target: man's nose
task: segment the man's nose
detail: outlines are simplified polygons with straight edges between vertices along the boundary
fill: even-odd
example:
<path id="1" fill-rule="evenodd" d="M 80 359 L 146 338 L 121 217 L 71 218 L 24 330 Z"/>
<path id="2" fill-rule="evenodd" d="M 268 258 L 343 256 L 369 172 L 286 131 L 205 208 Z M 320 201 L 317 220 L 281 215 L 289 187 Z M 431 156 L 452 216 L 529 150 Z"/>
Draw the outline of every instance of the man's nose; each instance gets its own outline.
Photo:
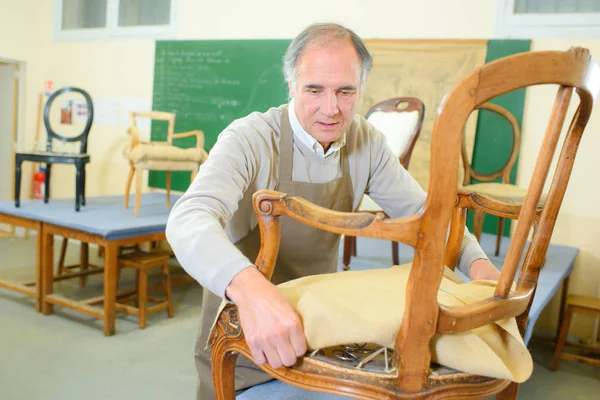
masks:
<path id="1" fill-rule="evenodd" d="M 321 106 L 321 111 L 325 116 L 332 117 L 336 115 L 338 111 L 338 104 L 337 97 L 333 92 L 332 94 L 328 94 L 325 96 L 323 96 L 324 100 Z"/>

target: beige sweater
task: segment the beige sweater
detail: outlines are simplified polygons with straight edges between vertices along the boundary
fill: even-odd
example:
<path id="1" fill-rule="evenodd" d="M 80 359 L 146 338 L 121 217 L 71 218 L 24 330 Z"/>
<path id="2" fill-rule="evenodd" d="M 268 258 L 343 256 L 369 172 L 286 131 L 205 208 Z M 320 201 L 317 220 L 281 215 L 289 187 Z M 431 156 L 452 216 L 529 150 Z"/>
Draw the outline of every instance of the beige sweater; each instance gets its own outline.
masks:
<path id="1" fill-rule="evenodd" d="M 227 287 L 235 275 L 255 261 L 246 258 L 234 245 L 258 224 L 252 205 L 252 194 L 261 189 L 275 189 L 278 178 L 280 124 L 283 106 L 260 113 L 256 112 L 232 122 L 221 134 L 195 179 L 186 192 L 175 204 L 169 216 L 166 232 L 167 238 L 183 268 L 204 287 L 223 298 Z M 413 215 L 422 208 L 427 194 L 400 164 L 381 134 L 361 116 L 356 115 L 352 124 L 358 124 L 358 135 L 347 135 L 346 142 L 352 185 L 354 191 L 353 210 L 357 207 L 363 194 L 367 194 L 393 218 Z M 326 157 L 317 154 L 301 140 L 294 140 L 292 179 L 296 181 L 321 183 L 336 179 L 341 173 L 340 150 Z M 487 257 L 473 236 L 466 230 L 459 260 L 459 269 L 467 275 L 470 264 L 476 259 Z"/>

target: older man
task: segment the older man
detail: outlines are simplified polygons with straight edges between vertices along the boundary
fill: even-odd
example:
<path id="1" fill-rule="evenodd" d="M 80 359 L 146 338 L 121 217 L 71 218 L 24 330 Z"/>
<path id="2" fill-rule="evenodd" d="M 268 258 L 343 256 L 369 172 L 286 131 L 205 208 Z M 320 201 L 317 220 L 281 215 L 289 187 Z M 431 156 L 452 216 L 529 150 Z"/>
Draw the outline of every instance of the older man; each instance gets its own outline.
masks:
<path id="1" fill-rule="evenodd" d="M 282 238 L 278 260 L 271 283 L 253 265 L 260 247 L 260 236 L 251 200 L 253 193 L 260 189 L 271 189 L 302 197 L 316 204 L 333 210 L 350 212 L 356 208 L 363 194 L 367 193 L 393 218 L 416 214 L 423 206 L 426 194 L 398 161 L 381 133 L 355 112 L 373 60 L 362 40 L 351 30 L 336 24 L 316 24 L 308 27 L 293 40 L 284 57 L 284 73 L 292 100 L 287 104 L 234 121 L 222 133 L 189 189 L 174 206 L 167 225 L 167 237 L 182 265 L 204 288 L 201 324 L 196 347 L 196 363 L 199 375 L 198 398 L 204 400 L 213 398 L 209 350 L 205 348 L 208 333 L 220 302 L 225 299 L 237 305 L 246 340 L 257 364 L 269 363 L 274 368 L 293 365 L 298 357 L 306 353 L 306 342 L 299 317 L 275 285 L 285 281 L 309 275 L 336 272 L 339 236 L 312 228 L 286 218 L 282 220 Z M 472 235 L 466 232 L 458 268 L 473 279 L 497 279 L 499 272 L 490 262 Z M 243 389 L 271 379 L 250 362 L 241 360 L 236 369 L 236 389 Z"/>

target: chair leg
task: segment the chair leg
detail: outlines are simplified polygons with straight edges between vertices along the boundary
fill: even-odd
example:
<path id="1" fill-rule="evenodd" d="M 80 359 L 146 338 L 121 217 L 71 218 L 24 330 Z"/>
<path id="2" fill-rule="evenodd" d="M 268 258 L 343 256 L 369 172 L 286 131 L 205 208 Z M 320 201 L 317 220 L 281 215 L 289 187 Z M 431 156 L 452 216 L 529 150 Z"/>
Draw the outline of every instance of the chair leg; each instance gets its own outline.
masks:
<path id="1" fill-rule="evenodd" d="M 18 158 L 15 162 L 15 181 L 14 194 L 15 206 L 18 207 L 20 206 L 20 186 L 21 188 L 22 163 Z"/>
<path id="2" fill-rule="evenodd" d="M 343 251 L 343 270 L 349 270 L 350 261 L 352 249 L 352 241 L 353 237 L 349 236 L 344 236 Z"/>
<path id="3" fill-rule="evenodd" d="M 567 336 L 571 320 L 573 309 L 571 306 L 568 306 L 563 320 L 560 329 L 560 333 L 557 341 L 552 364 L 551 370 L 556 371 L 559 363 L 561 354 L 563 351 Z"/>
<path id="4" fill-rule="evenodd" d="M 48 163 L 47 165 L 46 163 L 45 178 L 44 199 L 44 203 L 48 203 L 50 195 L 50 188 L 51 168 L 52 164 Z"/>
<path id="5" fill-rule="evenodd" d="M 65 272 L 65 268 L 64 264 L 65 262 L 66 252 L 68 244 L 68 238 L 64 237 L 63 238 L 59 260 L 57 268 L 57 276 L 60 276 Z"/>
<path id="6" fill-rule="evenodd" d="M 166 207 L 169 208 L 170 208 L 170 201 L 171 181 L 171 171 L 166 171 L 166 186 L 165 184 L 166 190 Z"/>
<path id="7" fill-rule="evenodd" d="M 81 167 L 77 165 L 76 172 L 76 186 L 75 203 L 75 207 L 76 211 L 79 211 L 80 209 L 81 200 L 82 192 L 81 186 L 82 182 L 82 176 Z"/>
<path id="8" fill-rule="evenodd" d="M 147 272 L 144 270 L 139 270 L 138 279 L 138 298 L 139 320 L 139 327 L 143 329 L 146 327 L 146 317 L 147 295 L 148 297 L 147 288 Z"/>
<path id="9" fill-rule="evenodd" d="M 479 210 L 474 210 L 473 229 L 473 233 L 476 238 L 479 243 L 480 241 L 482 231 L 485 213 L 483 211 Z"/>
<path id="10" fill-rule="evenodd" d="M 357 237 L 352 237 L 352 244 L 351 248 L 352 250 L 351 252 L 352 256 L 356 257 L 357 255 Z"/>
<path id="11" fill-rule="evenodd" d="M 167 261 L 165 261 L 162 267 L 163 277 L 164 289 L 167 303 L 168 303 L 167 311 L 169 317 L 174 317 L 174 311 L 172 297 L 171 283 L 169 271 L 169 266 Z"/>
<path id="12" fill-rule="evenodd" d="M 86 205 L 86 198 L 85 194 L 86 190 L 86 164 L 82 165 L 82 172 L 81 191 L 81 205 L 84 206 Z"/>
<path id="13" fill-rule="evenodd" d="M 217 400 L 235 400 L 235 366 L 238 354 L 238 352 L 228 351 L 227 339 L 218 344 L 218 346 L 212 350 L 211 354 L 212 374 L 213 386 Z"/>
<path id="14" fill-rule="evenodd" d="M 519 387 L 519 383 L 511 382 L 504 390 L 496 395 L 496 399 L 499 400 L 516 400 L 517 398 L 518 391 Z"/>
<path id="15" fill-rule="evenodd" d="M 141 199 L 142 193 L 142 172 L 144 172 L 140 169 L 137 169 L 135 173 L 136 173 L 136 196 L 135 201 L 134 216 L 138 216 Z"/>
<path id="16" fill-rule="evenodd" d="M 392 250 L 393 265 L 398 265 L 400 264 L 399 257 L 399 246 L 398 242 L 393 241 L 391 242 Z"/>
<path id="17" fill-rule="evenodd" d="M 135 167 L 131 163 L 125 189 L 124 204 L 124 208 L 127 209 L 129 205 L 129 197 L 131 186 L 131 185 L 135 171 Z"/>
<path id="18" fill-rule="evenodd" d="M 501 217 L 498 217 L 497 234 L 496 241 L 495 256 L 498 256 L 501 244 L 504 228 L 505 219 Z"/>

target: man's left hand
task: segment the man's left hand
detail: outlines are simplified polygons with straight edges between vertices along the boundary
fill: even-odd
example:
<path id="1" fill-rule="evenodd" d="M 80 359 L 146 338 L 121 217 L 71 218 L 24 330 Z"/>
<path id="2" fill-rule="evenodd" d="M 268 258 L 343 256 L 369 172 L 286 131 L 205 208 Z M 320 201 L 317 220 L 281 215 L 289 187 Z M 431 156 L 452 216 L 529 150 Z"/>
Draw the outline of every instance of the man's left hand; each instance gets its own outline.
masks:
<path id="1" fill-rule="evenodd" d="M 469 275 L 471 280 L 498 280 L 500 276 L 500 272 L 489 260 L 485 259 L 477 259 L 472 263 L 470 268 Z"/>

